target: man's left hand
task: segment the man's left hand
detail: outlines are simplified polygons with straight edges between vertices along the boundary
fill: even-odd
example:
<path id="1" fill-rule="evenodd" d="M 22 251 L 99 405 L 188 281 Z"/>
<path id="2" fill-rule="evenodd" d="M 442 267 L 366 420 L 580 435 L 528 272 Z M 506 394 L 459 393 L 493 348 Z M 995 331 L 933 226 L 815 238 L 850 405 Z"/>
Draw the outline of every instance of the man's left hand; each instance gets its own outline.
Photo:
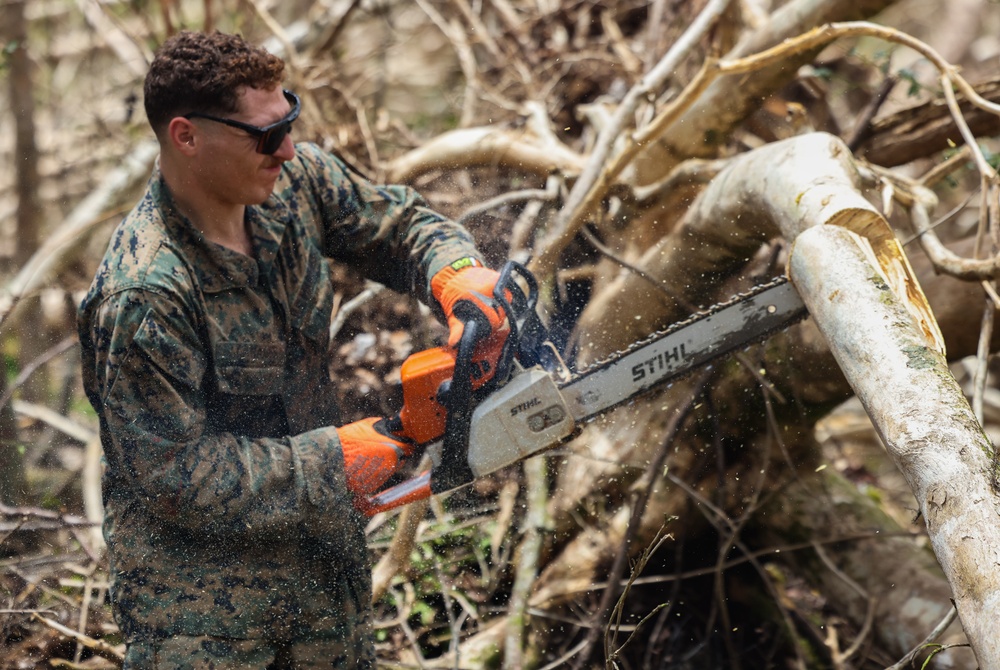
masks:
<path id="1" fill-rule="evenodd" d="M 376 492 L 398 469 L 402 460 L 413 453 L 414 445 L 412 441 L 391 432 L 392 427 L 387 420 L 374 417 L 351 423 L 336 429 L 342 448 L 348 489 L 357 496 L 365 496 Z"/>

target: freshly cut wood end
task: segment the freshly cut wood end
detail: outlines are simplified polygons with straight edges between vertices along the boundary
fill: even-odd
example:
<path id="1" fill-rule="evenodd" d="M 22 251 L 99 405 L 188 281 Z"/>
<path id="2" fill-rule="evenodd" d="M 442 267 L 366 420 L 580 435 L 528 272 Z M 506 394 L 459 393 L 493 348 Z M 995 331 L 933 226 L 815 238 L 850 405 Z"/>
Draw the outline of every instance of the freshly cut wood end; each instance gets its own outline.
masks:
<path id="1" fill-rule="evenodd" d="M 914 319 L 928 346 L 946 356 L 946 349 L 943 336 L 925 295 L 903 250 L 887 221 L 876 211 L 865 209 L 841 211 L 825 223 L 843 227 L 853 232 L 866 242 L 863 246 L 873 267 L 881 273 L 884 280 Z"/>

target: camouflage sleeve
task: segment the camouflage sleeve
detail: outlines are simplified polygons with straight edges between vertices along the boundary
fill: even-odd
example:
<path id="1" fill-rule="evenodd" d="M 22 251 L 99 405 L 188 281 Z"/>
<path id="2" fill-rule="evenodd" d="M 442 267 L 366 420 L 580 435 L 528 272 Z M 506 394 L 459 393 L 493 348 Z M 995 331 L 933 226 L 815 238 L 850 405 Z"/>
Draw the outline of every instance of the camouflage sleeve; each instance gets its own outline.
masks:
<path id="1" fill-rule="evenodd" d="M 283 438 L 250 438 L 226 432 L 212 432 L 208 426 L 204 380 L 210 363 L 186 312 L 180 302 L 147 290 L 133 289 L 115 293 L 98 306 L 91 319 L 89 336 L 97 371 L 92 390 L 100 402 L 104 446 L 109 470 L 117 485 L 129 486 L 137 499 L 145 501 L 149 512 L 180 527 L 226 533 L 258 533 L 287 532 L 303 521 L 320 531 L 325 524 L 347 524 L 345 510 L 352 509 L 343 471 L 343 457 L 334 428 L 322 428 Z M 344 533 L 347 526 L 325 530 Z"/>
<path id="2" fill-rule="evenodd" d="M 414 294 L 426 303 L 430 295 L 430 277 L 457 259 L 470 256 L 482 259 L 469 232 L 465 228 L 430 209 L 424 199 L 412 188 L 400 185 L 377 185 L 370 182 L 336 156 L 319 150 L 315 145 L 303 144 L 296 147 L 312 178 L 312 188 L 323 214 L 322 231 L 324 253 L 329 257 L 355 267 L 367 277 L 401 292 Z"/>

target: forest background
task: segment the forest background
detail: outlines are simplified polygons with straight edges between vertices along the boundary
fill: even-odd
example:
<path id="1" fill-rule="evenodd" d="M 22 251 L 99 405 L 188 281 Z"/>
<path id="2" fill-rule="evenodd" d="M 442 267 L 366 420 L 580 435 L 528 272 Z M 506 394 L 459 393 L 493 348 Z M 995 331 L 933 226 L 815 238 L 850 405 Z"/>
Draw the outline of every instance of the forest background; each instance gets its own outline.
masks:
<path id="1" fill-rule="evenodd" d="M 1000 395 L 992 369 L 1000 221 L 997 174 L 1000 124 L 1000 5 L 994 0 L 622 0 L 289 0 L 0 0 L 0 344 L 6 371 L 0 382 L 0 667 L 116 667 L 123 651 L 107 602 L 107 569 L 100 531 L 100 448 L 95 417 L 81 390 L 74 314 L 113 228 L 139 195 L 157 154 L 141 105 L 141 82 L 153 48 L 182 28 L 237 31 L 285 57 L 305 109 L 294 136 L 336 150 L 376 181 L 412 183 L 439 210 L 467 224 L 494 266 L 509 258 L 529 263 L 545 289 L 542 313 L 569 361 L 580 367 L 792 265 L 814 317 L 717 367 L 616 411 L 567 445 L 495 474 L 452 496 L 373 518 L 368 531 L 375 569 L 377 652 L 385 667 L 857 668 L 997 666 L 996 545 L 986 534 L 975 541 L 993 562 L 962 562 L 941 510 L 968 539 L 984 524 L 957 500 L 973 497 L 996 526 L 996 465 L 991 444 L 1000 434 Z M 942 350 L 975 426 L 946 439 L 920 422 L 947 424 L 954 401 L 936 387 L 888 373 L 879 337 L 844 359 L 845 316 L 825 316 L 808 280 L 825 272 L 818 261 L 796 266 L 790 243 L 814 224 L 846 229 L 892 286 L 896 271 L 906 287 L 891 300 L 908 307 L 935 351 Z M 347 420 L 399 409 L 399 367 L 408 354 L 435 344 L 444 332 L 425 308 L 340 269 L 330 363 Z M 844 211 L 870 213 L 865 226 L 840 225 L 829 203 L 858 196 Z M 927 483 L 924 452 L 949 476 L 947 494 Z M 911 392 L 881 403 L 865 380 Z M 968 476 L 950 468 L 978 446 L 985 460 L 972 462 Z M 818 246 L 839 267 L 838 240 Z M 875 312 L 859 287 L 854 312 Z M 822 183 L 825 197 L 803 196 Z"/>

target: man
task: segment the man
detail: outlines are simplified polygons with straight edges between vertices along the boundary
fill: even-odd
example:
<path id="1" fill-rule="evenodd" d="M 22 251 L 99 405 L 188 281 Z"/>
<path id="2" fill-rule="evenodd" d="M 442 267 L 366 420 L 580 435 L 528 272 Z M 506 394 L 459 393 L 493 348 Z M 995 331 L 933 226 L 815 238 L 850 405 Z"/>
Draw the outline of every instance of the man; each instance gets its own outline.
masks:
<path id="1" fill-rule="evenodd" d="M 373 668 L 374 650 L 370 634 L 370 573 L 358 500 L 380 488 L 412 446 L 374 418 L 340 427 L 327 365 L 333 296 L 327 260 L 347 263 L 374 280 L 424 299 L 448 319 L 452 344 L 461 336 L 455 310 L 469 307 L 496 332 L 504 329 L 504 314 L 490 303 L 497 274 L 483 267 L 468 231 L 430 210 L 412 190 L 399 186 L 373 186 L 335 157 L 310 144 L 293 145 L 289 132 L 300 110 L 299 98 L 281 88 L 283 61 L 235 36 L 184 32 L 167 41 L 158 52 L 144 83 L 146 114 L 162 148 L 159 161 L 140 202 L 116 230 L 79 315 L 84 385 L 99 418 L 107 466 L 103 483 L 114 611 L 127 645 L 125 668 Z"/>

